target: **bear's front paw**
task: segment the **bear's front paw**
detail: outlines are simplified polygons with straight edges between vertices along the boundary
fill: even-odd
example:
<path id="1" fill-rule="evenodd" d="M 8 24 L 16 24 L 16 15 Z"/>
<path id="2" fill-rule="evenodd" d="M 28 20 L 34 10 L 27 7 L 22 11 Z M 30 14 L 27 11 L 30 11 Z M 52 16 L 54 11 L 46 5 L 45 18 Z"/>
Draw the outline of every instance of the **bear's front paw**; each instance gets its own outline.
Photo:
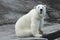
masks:
<path id="1" fill-rule="evenodd" d="M 35 34 L 37 35 L 33 35 L 36 37 L 42 37 L 42 34 Z"/>

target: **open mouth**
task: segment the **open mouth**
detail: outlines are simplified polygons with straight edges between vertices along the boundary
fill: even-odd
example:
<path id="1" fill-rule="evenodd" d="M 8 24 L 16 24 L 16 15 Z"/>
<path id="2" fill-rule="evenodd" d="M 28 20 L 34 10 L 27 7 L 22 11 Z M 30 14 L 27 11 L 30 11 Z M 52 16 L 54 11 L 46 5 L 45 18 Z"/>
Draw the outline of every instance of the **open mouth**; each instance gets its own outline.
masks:
<path id="1" fill-rule="evenodd" d="M 40 9 L 40 14 L 42 14 L 43 9 Z"/>

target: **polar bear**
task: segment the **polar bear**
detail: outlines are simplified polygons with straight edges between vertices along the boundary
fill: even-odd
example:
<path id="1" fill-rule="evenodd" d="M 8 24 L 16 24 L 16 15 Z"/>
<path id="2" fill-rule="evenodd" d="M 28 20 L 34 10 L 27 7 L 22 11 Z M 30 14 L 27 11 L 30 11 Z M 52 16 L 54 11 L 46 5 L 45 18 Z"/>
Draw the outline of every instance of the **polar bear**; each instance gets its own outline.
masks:
<path id="1" fill-rule="evenodd" d="M 17 36 L 22 37 L 26 37 L 32 35 L 36 37 L 41 37 L 43 32 L 41 29 L 42 26 L 43 28 L 44 21 L 44 17 L 46 13 L 46 5 L 38 4 L 40 5 L 35 6 L 32 10 L 23 16 L 19 18 L 15 25 L 15 31 Z"/>

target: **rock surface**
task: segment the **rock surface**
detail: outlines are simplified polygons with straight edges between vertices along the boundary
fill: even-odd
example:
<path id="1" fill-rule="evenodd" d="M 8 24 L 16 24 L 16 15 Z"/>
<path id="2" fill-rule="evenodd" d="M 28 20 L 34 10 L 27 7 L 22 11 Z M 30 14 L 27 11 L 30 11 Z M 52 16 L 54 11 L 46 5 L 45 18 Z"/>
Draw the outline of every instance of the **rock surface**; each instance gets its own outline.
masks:
<path id="1" fill-rule="evenodd" d="M 10 25 L 6 25 L 0 26 L 0 40 L 24 40 L 26 39 L 16 37 L 15 33 L 15 29 L 14 24 L 8 24 Z M 50 25 L 42 27 L 43 32 L 46 34 L 48 34 L 59 30 L 60 28 L 60 24 L 55 24 L 54 22 L 52 26 L 51 23 L 45 23 Z M 33 39 L 35 38 L 33 37 L 28 37 Z M 60 38 L 59 38 L 55 40 L 60 40 Z M 31 39 L 26 38 L 29 40 Z M 38 37 L 38 39 L 39 39 L 39 38 Z"/>

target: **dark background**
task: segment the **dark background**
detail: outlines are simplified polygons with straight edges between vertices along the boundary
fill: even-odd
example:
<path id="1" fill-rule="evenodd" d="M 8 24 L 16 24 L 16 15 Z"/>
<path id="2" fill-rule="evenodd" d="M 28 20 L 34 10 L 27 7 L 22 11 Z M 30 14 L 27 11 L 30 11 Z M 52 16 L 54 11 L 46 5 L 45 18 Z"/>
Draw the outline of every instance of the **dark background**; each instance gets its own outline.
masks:
<path id="1" fill-rule="evenodd" d="M 6 24 L 7 22 L 7 24 L 11 23 L 15 23 L 18 18 L 22 15 L 26 14 L 28 12 L 35 6 L 39 4 L 46 4 L 47 6 L 47 14 L 48 16 L 44 19 L 51 19 L 55 20 L 60 19 L 60 0 L 0 0 L 0 24 Z"/>

